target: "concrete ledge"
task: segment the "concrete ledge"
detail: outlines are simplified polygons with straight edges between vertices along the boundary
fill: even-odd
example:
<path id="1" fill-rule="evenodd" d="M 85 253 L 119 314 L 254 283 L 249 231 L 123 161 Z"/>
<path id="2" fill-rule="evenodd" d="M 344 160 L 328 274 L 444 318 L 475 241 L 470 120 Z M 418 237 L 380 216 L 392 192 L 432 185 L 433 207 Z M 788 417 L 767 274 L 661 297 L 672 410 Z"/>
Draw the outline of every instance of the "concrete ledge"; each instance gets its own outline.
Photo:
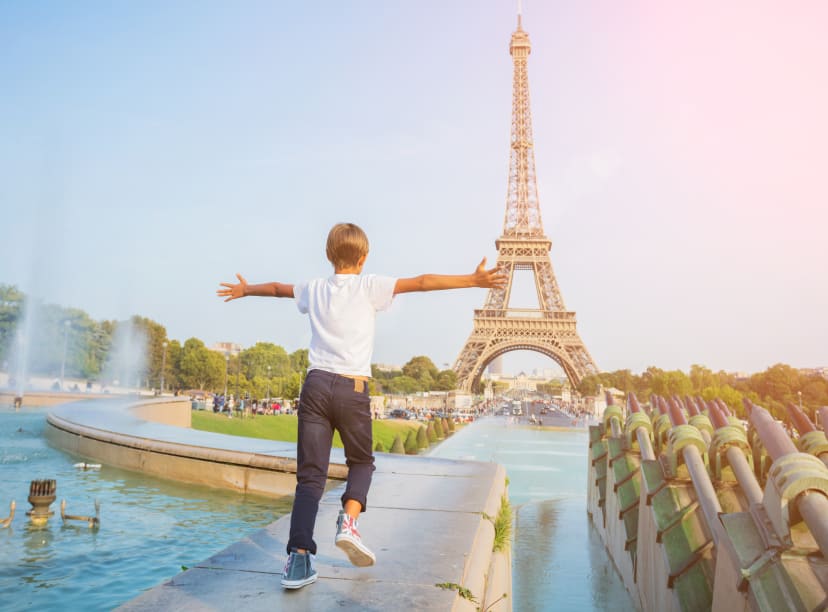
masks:
<path id="1" fill-rule="evenodd" d="M 190 403 L 186 398 L 176 399 L 152 399 L 142 401 L 119 399 L 78 402 L 58 407 L 47 416 L 46 438 L 57 448 L 116 467 L 141 472 L 168 479 L 272 497 L 294 495 L 296 469 L 295 444 L 201 432 L 144 420 L 148 417 L 170 422 L 183 422 L 182 409 L 190 416 Z M 329 469 L 329 478 L 342 481 L 348 473 L 341 452 L 333 460 Z"/>
<path id="2" fill-rule="evenodd" d="M 324 495 L 316 522 L 318 583 L 295 592 L 282 590 L 280 583 L 291 516 L 285 516 L 124 605 L 123 610 L 269 610 L 290 607 L 301 609 L 387 610 L 394 609 L 470 611 L 485 607 L 506 592 L 510 596 L 491 607 L 492 612 L 511 611 L 511 568 L 506 555 L 493 556 L 494 525 L 484 514 L 495 517 L 506 489 L 506 471 L 498 464 L 403 456 L 378 453 L 368 508 L 359 527 L 366 542 L 377 554 L 377 565 L 369 568 L 355 568 L 333 544 L 336 518 L 344 485 L 336 486 Z M 106 463 L 167 478 L 267 495 L 292 494 L 295 486 L 296 444 L 200 432 L 142 420 L 163 409 L 137 410 L 135 401 L 80 402 L 56 408 L 47 418 L 46 436 L 56 447 Z M 332 449 L 329 477 L 342 478 L 347 474 L 341 449 Z M 456 590 L 436 587 L 447 582 L 470 590 L 477 603 L 462 598 Z"/>

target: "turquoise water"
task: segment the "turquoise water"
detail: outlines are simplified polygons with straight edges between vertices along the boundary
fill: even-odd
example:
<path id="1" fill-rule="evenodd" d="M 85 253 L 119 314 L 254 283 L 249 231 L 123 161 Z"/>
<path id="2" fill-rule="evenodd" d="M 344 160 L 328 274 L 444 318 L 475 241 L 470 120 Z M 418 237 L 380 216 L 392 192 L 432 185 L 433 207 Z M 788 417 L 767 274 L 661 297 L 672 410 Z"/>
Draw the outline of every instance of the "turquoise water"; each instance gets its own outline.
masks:
<path id="1" fill-rule="evenodd" d="M 18 503 L 12 527 L 0 530 L 0 610 L 110 610 L 180 572 L 182 567 L 193 565 L 290 511 L 292 498 L 273 500 L 160 480 L 104 466 L 100 471 L 81 471 L 72 466 L 80 459 L 51 448 L 43 438 L 46 410 L 28 410 L 19 412 L 0 411 L 0 516 L 5 518 L 12 498 Z M 27 498 L 31 479 L 57 479 L 57 499 L 51 508 L 56 513 L 44 528 L 32 527 L 25 513 L 30 507 Z M 94 499 L 101 501 L 101 525 L 97 532 L 80 523 L 61 525 L 59 500 L 67 499 L 67 514 L 94 515 Z"/>
<path id="2" fill-rule="evenodd" d="M 586 488 L 588 435 L 586 430 L 555 431 L 511 423 L 508 417 L 491 417 L 476 422 L 450 437 L 432 452 L 430 456 L 497 462 L 505 467 L 509 480 L 509 496 L 515 511 L 512 553 L 513 607 L 515 611 L 537 610 L 576 611 L 618 611 L 635 609 L 586 512 Z"/>

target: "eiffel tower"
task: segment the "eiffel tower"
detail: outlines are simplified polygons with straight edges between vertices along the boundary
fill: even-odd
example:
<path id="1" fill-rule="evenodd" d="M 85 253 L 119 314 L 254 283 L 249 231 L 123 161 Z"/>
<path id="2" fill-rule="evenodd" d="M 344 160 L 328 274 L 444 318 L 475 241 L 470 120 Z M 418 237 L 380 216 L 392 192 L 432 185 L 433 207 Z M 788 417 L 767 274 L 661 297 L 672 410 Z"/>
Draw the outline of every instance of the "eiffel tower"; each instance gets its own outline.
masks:
<path id="1" fill-rule="evenodd" d="M 508 275 L 508 282 L 503 289 L 490 289 L 483 308 L 475 310 L 473 330 L 454 365 L 458 380 L 458 388 L 468 392 L 476 390 L 485 367 L 498 356 L 516 350 L 536 351 L 548 356 L 561 366 L 572 385 L 576 386 L 584 376 L 597 373 L 598 369 L 576 330 L 576 312 L 566 310 L 550 260 L 551 242 L 543 232 L 536 180 L 527 65 L 530 45 L 528 34 L 522 29 L 520 12 L 517 27 L 511 38 L 510 51 L 514 66 L 510 158 L 506 210 L 502 236 L 495 241 L 498 252 L 497 266 Z M 515 270 L 529 270 L 533 272 L 539 307 L 535 309 L 509 308 Z"/>

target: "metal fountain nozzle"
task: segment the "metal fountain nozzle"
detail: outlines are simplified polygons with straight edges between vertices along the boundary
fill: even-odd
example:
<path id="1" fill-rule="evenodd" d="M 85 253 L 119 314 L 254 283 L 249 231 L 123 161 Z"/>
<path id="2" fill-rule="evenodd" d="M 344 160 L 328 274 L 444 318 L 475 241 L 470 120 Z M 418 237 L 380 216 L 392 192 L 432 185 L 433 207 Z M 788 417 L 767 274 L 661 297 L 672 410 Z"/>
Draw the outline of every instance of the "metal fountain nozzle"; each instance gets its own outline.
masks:
<path id="1" fill-rule="evenodd" d="M 63 499 L 60 505 L 61 517 L 64 523 L 71 520 L 83 521 L 87 523 L 90 528 L 97 528 L 100 524 L 100 502 L 96 499 L 94 503 L 95 509 L 95 516 L 88 516 L 70 515 L 65 513 L 66 505 L 66 500 Z"/>
<path id="2" fill-rule="evenodd" d="M 54 513 L 49 510 L 50 505 L 56 500 L 56 481 L 53 479 L 45 479 L 43 480 L 33 480 L 30 484 L 30 490 L 28 500 L 33 509 L 26 513 L 34 524 L 45 524 Z"/>
<path id="3" fill-rule="evenodd" d="M 16 503 L 13 499 L 10 503 L 10 512 L 8 517 L 4 519 L 0 519 L 0 528 L 4 528 L 8 527 L 11 523 L 14 517 L 16 507 Z"/>

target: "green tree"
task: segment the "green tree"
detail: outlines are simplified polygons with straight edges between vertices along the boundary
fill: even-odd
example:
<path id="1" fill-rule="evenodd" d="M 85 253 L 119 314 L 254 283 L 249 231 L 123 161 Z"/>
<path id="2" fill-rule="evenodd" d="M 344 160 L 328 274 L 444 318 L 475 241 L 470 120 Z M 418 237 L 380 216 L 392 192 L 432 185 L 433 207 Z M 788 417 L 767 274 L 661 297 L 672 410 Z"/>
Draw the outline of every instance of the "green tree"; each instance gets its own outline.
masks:
<path id="1" fill-rule="evenodd" d="M 694 392 L 698 393 L 707 388 L 717 386 L 717 381 L 715 376 L 709 368 L 696 364 L 691 365 L 689 376 Z"/>
<path id="2" fill-rule="evenodd" d="M 384 382 L 383 387 L 384 391 L 388 393 L 405 394 L 415 393 L 422 390 L 419 381 L 408 376 L 398 376 Z"/>
<path id="3" fill-rule="evenodd" d="M 290 354 L 291 369 L 295 372 L 301 372 L 303 376 L 306 375 L 307 369 L 309 365 L 308 349 L 299 349 Z"/>
<path id="4" fill-rule="evenodd" d="M 775 364 L 762 373 L 754 374 L 750 379 L 750 388 L 756 392 L 763 401 L 771 399 L 779 403 L 794 401 L 794 397 L 798 397 L 796 393 L 800 388 L 800 373 L 787 364 Z"/>
<path id="5" fill-rule="evenodd" d="M 207 349 L 202 341 L 196 338 L 189 338 L 184 344 L 181 351 L 180 368 L 180 375 L 182 386 L 189 389 L 202 389 L 211 388 L 215 389 L 223 386 L 225 371 L 225 359 L 220 353 Z M 245 378 L 245 386 L 247 382 Z"/>
<path id="6" fill-rule="evenodd" d="M 457 388 L 457 375 L 452 369 L 440 371 L 430 390 L 439 391 L 449 391 Z"/>
<path id="7" fill-rule="evenodd" d="M 428 385 L 432 384 L 434 380 L 438 378 L 440 373 L 430 358 L 423 356 L 416 356 L 409 360 L 402 368 L 403 375 L 414 379 L 421 382 L 424 386 L 424 390 L 429 390 Z"/>
<path id="8" fill-rule="evenodd" d="M 602 383 L 600 375 L 587 375 L 581 379 L 577 388 L 579 393 L 584 396 L 596 396 Z"/>
<path id="9" fill-rule="evenodd" d="M 25 297 L 23 293 L 14 286 L 0 284 L 0 365 L 9 358 L 14 340 L 14 334 L 22 315 L 22 311 Z"/>

